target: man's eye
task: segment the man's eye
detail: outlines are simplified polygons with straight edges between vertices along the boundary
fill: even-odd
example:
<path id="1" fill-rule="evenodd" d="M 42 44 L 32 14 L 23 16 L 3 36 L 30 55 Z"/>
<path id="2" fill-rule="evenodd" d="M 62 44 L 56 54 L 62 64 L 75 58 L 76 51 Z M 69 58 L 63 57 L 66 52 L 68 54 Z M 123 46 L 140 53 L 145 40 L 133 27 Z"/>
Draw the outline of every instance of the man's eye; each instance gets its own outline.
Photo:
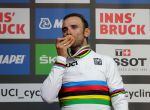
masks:
<path id="1" fill-rule="evenodd" d="M 67 28 L 62 28 L 62 31 L 65 32 L 67 31 Z"/>
<path id="2" fill-rule="evenodd" d="M 72 30 L 73 29 L 75 29 L 79 26 L 75 25 L 71 25 Z"/>

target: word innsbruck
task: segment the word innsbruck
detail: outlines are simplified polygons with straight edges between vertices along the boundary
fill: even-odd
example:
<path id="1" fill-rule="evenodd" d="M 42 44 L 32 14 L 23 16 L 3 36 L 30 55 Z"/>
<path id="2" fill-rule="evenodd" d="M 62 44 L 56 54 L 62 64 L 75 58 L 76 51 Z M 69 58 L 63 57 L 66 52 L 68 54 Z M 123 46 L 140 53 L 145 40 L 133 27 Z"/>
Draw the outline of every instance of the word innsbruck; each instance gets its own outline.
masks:
<path id="1" fill-rule="evenodd" d="M 135 13 L 100 13 L 100 24 L 101 22 L 100 27 L 100 34 L 104 34 L 119 35 L 126 35 L 124 34 L 134 35 L 138 34 L 139 35 L 145 35 L 145 25 L 134 24 L 132 23 L 136 15 Z"/>
<path id="2" fill-rule="evenodd" d="M 15 12 L 0 12 L 0 34 L 25 34 L 25 24 L 12 23 L 13 19 L 14 15 L 15 17 Z"/>

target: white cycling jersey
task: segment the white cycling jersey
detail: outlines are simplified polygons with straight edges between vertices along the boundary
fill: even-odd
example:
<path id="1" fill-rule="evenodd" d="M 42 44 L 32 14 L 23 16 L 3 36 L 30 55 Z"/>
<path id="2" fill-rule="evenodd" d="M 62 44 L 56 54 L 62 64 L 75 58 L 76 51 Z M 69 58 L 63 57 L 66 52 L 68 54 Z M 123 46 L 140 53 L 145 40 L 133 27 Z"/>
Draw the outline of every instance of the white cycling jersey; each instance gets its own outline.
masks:
<path id="1" fill-rule="evenodd" d="M 83 47 L 73 56 L 67 59 L 61 56 L 57 56 L 55 64 L 53 66 L 49 75 L 45 80 L 41 89 L 41 93 L 43 100 L 49 103 L 54 102 L 57 97 L 59 98 L 59 102 L 62 110 L 111 110 L 111 106 L 113 106 L 114 110 L 128 110 L 128 103 L 125 96 L 125 91 L 123 85 L 122 79 L 118 72 L 117 67 L 113 59 L 107 56 L 102 55 L 98 54 L 93 51 L 88 47 Z"/>

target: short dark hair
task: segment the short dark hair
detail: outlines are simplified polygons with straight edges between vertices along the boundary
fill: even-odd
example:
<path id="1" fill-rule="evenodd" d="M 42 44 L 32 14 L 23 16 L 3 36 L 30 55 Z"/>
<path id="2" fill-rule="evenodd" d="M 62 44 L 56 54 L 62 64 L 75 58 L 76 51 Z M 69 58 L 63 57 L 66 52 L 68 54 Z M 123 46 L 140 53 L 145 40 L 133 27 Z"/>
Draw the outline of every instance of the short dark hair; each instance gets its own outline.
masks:
<path id="1" fill-rule="evenodd" d="M 72 13 L 67 15 L 62 19 L 65 20 L 70 17 L 79 17 L 81 20 L 83 24 L 84 28 L 84 29 L 89 27 L 87 20 L 84 18 L 84 16 L 78 13 Z"/>

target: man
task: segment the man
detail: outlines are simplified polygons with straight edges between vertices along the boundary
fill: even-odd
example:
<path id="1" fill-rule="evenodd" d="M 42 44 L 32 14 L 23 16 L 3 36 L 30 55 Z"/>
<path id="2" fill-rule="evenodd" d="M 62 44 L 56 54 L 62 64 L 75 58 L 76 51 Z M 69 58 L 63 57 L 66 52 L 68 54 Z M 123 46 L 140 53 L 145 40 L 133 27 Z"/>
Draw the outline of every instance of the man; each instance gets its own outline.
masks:
<path id="1" fill-rule="evenodd" d="M 60 104 L 62 110 L 111 110 L 111 106 L 113 106 L 114 110 L 128 110 L 128 104 L 125 97 L 125 91 L 123 87 L 122 79 L 119 74 L 115 63 L 112 58 L 102 55 L 98 54 L 91 50 L 88 44 L 87 39 L 90 34 L 90 30 L 87 22 L 82 15 L 76 13 L 72 13 L 64 17 L 64 21 L 62 27 L 63 37 L 56 40 L 56 47 L 58 55 L 49 75 L 44 82 L 41 91 L 42 99 L 49 103 L 53 102 L 58 96 Z"/>

